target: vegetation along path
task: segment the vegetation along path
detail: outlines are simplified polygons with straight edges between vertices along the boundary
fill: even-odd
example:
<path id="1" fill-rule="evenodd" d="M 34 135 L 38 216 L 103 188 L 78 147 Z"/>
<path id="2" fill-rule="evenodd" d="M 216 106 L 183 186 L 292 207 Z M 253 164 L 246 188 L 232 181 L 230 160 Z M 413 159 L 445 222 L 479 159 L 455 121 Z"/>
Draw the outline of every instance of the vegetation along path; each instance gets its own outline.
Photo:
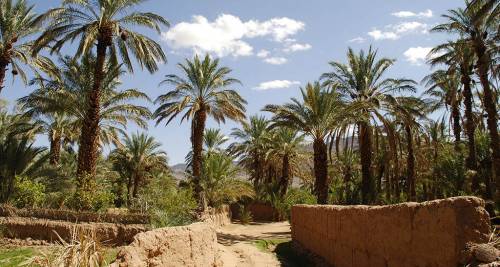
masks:
<path id="1" fill-rule="evenodd" d="M 275 251 L 275 246 L 280 243 L 289 242 L 291 238 L 290 226 L 288 222 L 279 222 L 275 223 L 252 223 L 248 225 L 238 224 L 232 224 L 225 226 L 218 230 L 217 236 L 218 240 L 221 259 L 224 267 L 243 266 L 281 266 L 280 258 L 271 252 Z"/>

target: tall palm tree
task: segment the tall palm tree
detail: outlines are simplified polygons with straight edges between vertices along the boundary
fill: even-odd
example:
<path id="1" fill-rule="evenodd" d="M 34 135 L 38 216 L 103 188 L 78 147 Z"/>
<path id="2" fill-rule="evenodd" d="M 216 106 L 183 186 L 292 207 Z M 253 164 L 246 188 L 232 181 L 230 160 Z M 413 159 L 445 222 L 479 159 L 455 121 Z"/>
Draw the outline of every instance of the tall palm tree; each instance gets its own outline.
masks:
<path id="1" fill-rule="evenodd" d="M 151 73 L 158 70 L 158 63 L 166 62 L 166 57 L 159 44 L 142 34 L 133 30 L 137 25 L 152 29 L 159 33 L 161 33 L 160 25 L 168 26 L 168 22 L 162 17 L 153 13 L 135 11 L 135 9 L 146 0 L 105 0 L 101 1 L 83 0 L 64 0 L 61 7 L 51 9 L 44 15 L 53 19 L 44 33 L 34 43 L 34 54 L 50 44 L 53 52 L 59 51 L 67 43 L 79 39 L 78 46 L 75 57 L 77 58 L 91 53 L 95 45 L 97 49 L 93 71 L 92 90 L 87 91 L 88 95 L 87 99 L 88 103 L 80 135 L 78 169 L 78 175 L 95 174 L 97 157 L 99 124 L 100 117 L 102 87 L 106 73 L 106 57 L 108 49 L 110 53 L 108 61 L 118 65 L 118 54 L 131 73 L 133 71 L 131 56 L 135 57 L 141 67 L 145 68 Z"/>
<path id="2" fill-rule="evenodd" d="M 274 129 L 270 144 L 270 148 L 268 152 L 268 156 L 276 157 L 280 159 L 282 165 L 281 172 L 281 177 L 279 182 L 280 194 L 283 197 L 286 193 L 291 180 L 294 176 L 294 172 L 297 165 L 297 161 L 300 154 L 300 149 L 303 144 L 304 138 L 303 136 L 299 134 L 297 130 L 282 127 Z"/>
<path id="3" fill-rule="evenodd" d="M 160 150 L 161 144 L 151 137 L 143 133 L 136 133 L 131 136 L 125 135 L 122 142 L 124 144 L 111 152 L 110 158 L 116 171 L 128 181 L 127 186 L 127 201 L 130 206 L 131 200 L 137 197 L 139 187 L 152 178 L 153 170 L 157 169 L 168 170 L 168 163 L 167 155 L 164 151 Z"/>
<path id="4" fill-rule="evenodd" d="M 460 74 L 460 81 L 462 84 L 462 92 L 465 109 L 464 113 L 466 118 L 465 129 L 468 141 L 468 155 L 466 163 L 468 169 L 477 172 L 477 160 L 475 138 L 475 133 L 476 125 L 473 112 L 473 108 L 474 98 L 472 92 L 472 80 L 474 60 L 474 53 L 472 49 L 468 44 L 466 40 L 460 39 L 459 40 L 452 42 L 451 41 L 436 47 L 431 50 L 431 65 L 446 64 L 448 68 L 447 72 L 451 75 L 456 72 Z M 478 190 L 479 186 L 478 176 L 474 174 L 471 189 L 474 191 Z"/>
<path id="5" fill-rule="evenodd" d="M 228 138 L 222 133 L 220 129 L 208 128 L 205 132 L 204 136 L 203 153 L 209 156 L 217 153 L 221 153 L 225 150 L 221 147 L 228 141 Z M 187 166 L 186 165 L 187 170 L 192 168 L 193 158 L 193 153 L 191 150 L 186 157 L 185 161 Z"/>
<path id="6" fill-rule="evenodd" d="M 262 116 L 251 116 L 248 122 L 242 123 L 242 128 L 234 128 L 232 131 L 231 136 L 237 140 L 237 142 L 233 143 L 228 147 L 228 151 L 237 158 L 239 159 L 239 164 L 249 172 L 254 184 L 254 188 L 258 189 L 259 184 L 264 182 L 266 163 L 266 154 L 269 148 L 269 142 L 271 134 L 269 128 L 270 121 Z"/>
<path id="7" fill-rule="evenodd" d="M 339 97 L 335 92 L 328 90 L 321 86 L 319 82 L 308 83 L 305 88 L 301 88 L 302 101 L 292 98 L 291 102 L 283 105 L 267 105 L 263 110 L 274 113 L 272 120 L 275 127 L 281 126 L 291 128 L 303 132 L 313 139 L 315 184 L 314 190 L 320 204 L 326 204 L 328 200 L 328 158 L 326 140 L 330 134 L 337 118 L 336 118 L 342 107 Z"/>
<path id="8" fill-rule="evenodd" d="M 160 85 L 167 84 L 173 85 L 173 89 L 165 94 L 159 96 L 155 102 L 160 105 L 155 112 L 155 116 L 158 124 L 164 120 L 168 124 L 181 113 L 183 113 L 181 121 L 192 119 L 191 132 L 191 138 L 193 154 L 192 174 L 194 179 L 195 193 L 198 198 L 202 189 L 199 184 L 202 164 L 202 155 L 203 143 L 206 120 L 210 116 L 218 123 L 225 122 L 226 118 L 233 120 L 240 121 L 245 118 L 245 107 L 246 101 L 234 90 L 229 88 L 235 84 L 240 82 L 236 79 L 228 77 L 232 70 L 226 67 L 219 67 L 219 59 L 213 59 L 208 55 L 202 60 L 196 55 L 193 60 L 186 59 L 185 63 L 179 63 L 178 66 L 183 73 L 183 77 L 173 74 L 167 75 L 165 79 Z"/>
<path id="9" fill-rule="evenodd" d="M 329 62 L 334 71 L 328 73 L 324 73 L 321 78 L 326 86 L 336 86 L 346 104 L 346 123 L 352 123 L 356 124 L 359 130 L 358 136 L 360 149 L 359 150 L 362 168 L 362 193 L 363 203 L 367 204 L 373 201 L 374 197 L 373 195 L 374 189 L 371 175 L 372 155 L 372 121 L 379 120 L 385 122 L 381 112 L 391 107 L 387 102 L 392 98 L 394 93 L 406 91 L 415 92 L 414 81 L 406 79 L 384 78 L 388 69 L 394 64 L 395 60 L 385 58 L 377 59 L 377 51 L 370 48 L 366 54 L 362 49 L 358 55 L 350 47 L 347 54 L 348 64 L 337 62 Z"/>
<path id="10" fill-rule="evenodd" d="M 45 119 L 56 114 L 67 116 L 71 122 L 68 128 L 73 129 L 82 128 L 85 123 L 89 102 L 89 91 L 93 90 L 93 69 L 95 65 L 95 58 L 86 55 L 80 62 L 68 57 L 61 59 L 61 79 L 55 80 L 48 80 L 40 79 L 36 82 L 40 87 L 29 95 L 18 100 L 27 114 L 31 114 Z M 119 137 L 123 133 L 129 120 L 144 128 L 148 125 L 145 120 L 151 117 L 151 112 L 145 107 L 129 103 L 134 100 L 149 100 L 148 96 L 136 89 L 129 89 L 118 92 L 117 87 L 121 85 L 119 78 L 124 72 L 119 66 L 108 63 L 106 67 L 106 73 L 104 77 L 99 100 L 101 104 L 97 124 L 97 147 L 111 143 L 116 144 L 120 142 Z M 71 139 L 78 139 L 80 144 L 84 138 L 81 132 L 77 131 Z M 79 159 L 82 157 L 79 149 Z"/>
<path id="11" fill-rule="evenodd" d="M 407 177 L 408 201 L 416 201 L 416 191 L 415 182 L 416 176 L 415 169 L 414 134 L 414 132 L 419 130 L 421 126 L 418 120 L 426 118 L 425 117 L 424 111 L 426 107 L 425 102 L 415 97 L 395 97 L 392 102 L 391 100 L 393 108 L 390 114 L 394 117 L 394 121 L 402 126 L 406 135 L 407 149 Z"/>
<path id="12" fill-rule="evenodd" d="M 0 93 L 4 87 L 4 82 L 9 65 L 12 67 L 12 76 L 20 75 L 25 83 L 27 79 L 25 72 L 20 64 L 27 64 L 34 71 L 42 70 L 48 73 L 54 73 L 55 67 L 49 58 L 41 56 L 32 57 L 30 52 L 32 44 L 30 37 L 41 31 L 41 27 L 45 17 L 42 15 L 38 16 L 33 10 L 35 6 L 28 6 L 25 0 L 17 0 L 14 2 L 11 0 L 4 0 L 0 2 Z"/>
<path id="13" fill-rule="evenodd" d="M 460 108 L 462 100 L 462 96 L 460 82 L 460 77 L 455 73 L 450 73 L 444 70 L 437 70 L 424 78 L 423 82 L 428 88 L 424 93 L 435 98 L 432 109 L 435 110 L 442 107 L 450 108 L 450 119 L 455 139 L 455 150 L 460 153 L 461 131 L 461 114 Z"/>
<path id="14" fill-rule="evenodd" d="M 476 71 L 483 89 L 483 103 L 487 116 L 487 123 L 491 141 L 490 145 L 492 152 L 493 165 L 492 168 L 493 178 L 496 183 L 497 199 L 500 199 L 500 138 L 498 132 L 498 122 L 497 97 L 494 91 L 491 87 L 488 73 L 492 68 L 495 63 L 491 49 L 498 46 L 498 20 L 500 12 L 500 2 L 492 0 L 478 0 L 470 1 L 466 0 L 467 5 L 466 9 L 459 8 L 454 10 L 449 10 L 447 14 L 442 15 L 447 21 L 434 27 L 432 30 L 438 32 L 445 32 L 457 34 L 466 41 L 469 47 L 474 50 L 477 61 L 476 64 Z"/>

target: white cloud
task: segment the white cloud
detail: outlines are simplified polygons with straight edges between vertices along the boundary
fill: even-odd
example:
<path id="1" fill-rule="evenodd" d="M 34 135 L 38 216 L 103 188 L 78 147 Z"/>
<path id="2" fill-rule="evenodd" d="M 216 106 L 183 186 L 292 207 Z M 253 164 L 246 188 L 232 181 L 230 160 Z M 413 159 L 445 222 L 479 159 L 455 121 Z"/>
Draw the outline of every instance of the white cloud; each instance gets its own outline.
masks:
<path id="1" fill-rule="evenodd" d="M 261 58 L 265 58 L 269 56 L 270 52 L 267 50 L 263 49 L 261 50 L 257 53 L 257 57 Z"/>
<path id="2" fill-rule="evenodd" d="M 424 23 L 414 21 L 412 22 L 405 22 L 394 25 L 389 25 L 385 26 L 386 31 L 382 31 L 375 28 L 367 34 L 375 40 L 382 40 L 386 39 L 393 40 L 399 39 L 401 36 L 409 34 L 424 34 L 428 33 L 428 25 Z"/>
<path id="3" fill-rule="evenodd" d="M 412 17 L 421 18 L 429 18 L 433 17 L 433 13 L 432 10 L 428 9 L 426 11 L 417 13 L 409 11 L 401 11 L 392 13 L 391 15 L 401 18 L 408 18 Z"/>
<path id="4" fill-rule="evenodd" d="M 365 38 L 364 38 L 360 36 L 358 36 L 358 37 L 351 39 L 347 42 L 352 43 L 361 43 L 365 42 Z"/>
<path id="5" fill-rule="evenodd" d="M 236 56 L 248 56 L 253 54 L 253 47 L 243 39 L 247 39 L 270 36 L 274 42 L 283 42 L 305 28 L 305 23 L 285 17 L 279 18 L 274 18 L 261 22 L 257 20 L 251 20 L 244 22 L 238 17 L 227 14 L 222 14 L 212 22 L 203 16 L 193 16 L 192 22 L 182 22 L 175 25 L 168 31 L 162 33 L 162 38 L 174 49 L 191 49 L 197 53 L 213 53 L 220 57 L 229 55 Z"/>
<path id="6" fill-rule="evenodd" d="M 263 82 L 261 83 L 256 87 L 253 89 L 260 90 L 280 89 L 289 88 L 295 85 L 300 85 L 300 82 L 298 81 L 282 80 L 272 80 L 274 81 Z"/>
<path id="7" fill-rule="evenodd" d="M 407 61 L 414 65 L 421 65 L 428 59 L 428 55 L 432 48 L 433 47 L 423 47 L 417 46 L 419 47 L 411 47 L 404 52 L 404 55 Z"/>
<path id="8" fill-rule="evenodd" d="M 265 62 L 269 64 L 277 65 L 281 65 L 286 63 L 288 60 L 286 58 L 282 57 L 271 57 L 269 58 L 265 58 L 264 61 Z"/>
<path id="9" fill-rule="evenodd" d="M 307 44 L 292 43 L 294 44 L 287 45 L 283 51 L 287 53 L 299 51 L 303 51 L 311 49 L 312 47 L 311 45 L 306 43 Z"/>

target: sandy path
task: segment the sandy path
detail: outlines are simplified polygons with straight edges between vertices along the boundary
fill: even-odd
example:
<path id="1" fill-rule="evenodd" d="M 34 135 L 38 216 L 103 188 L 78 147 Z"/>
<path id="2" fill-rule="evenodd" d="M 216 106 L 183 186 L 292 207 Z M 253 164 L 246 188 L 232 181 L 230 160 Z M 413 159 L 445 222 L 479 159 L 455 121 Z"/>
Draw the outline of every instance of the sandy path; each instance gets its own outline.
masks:
<path id="1" fill-rule="evenodd" d="M 280 222 L 278 223 L 253 223 L 249 225 L 233 224 L 224 226 L 217 231 L 217 236 L 219 244 L 219 253 L 224 267 L 251 267 L 249 266 L 264 267 L 281 266 L 279 261 L 273 253 L 268 253 L 260 251 L 252 242 L 261 239 L 279 239 L 290 238 L 290 226 L 288 222 Z"/>

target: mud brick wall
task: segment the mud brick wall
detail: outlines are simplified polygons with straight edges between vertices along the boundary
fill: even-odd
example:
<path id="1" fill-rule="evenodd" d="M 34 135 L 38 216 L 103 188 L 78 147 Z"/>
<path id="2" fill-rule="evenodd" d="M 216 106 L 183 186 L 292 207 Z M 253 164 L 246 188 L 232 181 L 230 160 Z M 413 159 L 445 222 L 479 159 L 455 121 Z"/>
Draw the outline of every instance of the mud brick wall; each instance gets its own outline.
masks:
<path id="1" fill-rule="evenodd" d="M 330 264 L 337 267 L 402 267 L 406 266 L 419 267 L 444 267 L 457 266 L 463 262 L 464 256 L 463 251 L 467 242 L 480 243 L 487 242 L 490 234 L 490 224 L 488 215 L 484 208 L 484 200 L 473 197 L 458 197 L 420 203 L 407 203 L 385 206 L 362 206 L 298 205 L 293 207 L 291 221 L 293 241 L 300 247 L 321 257 Z"/>

